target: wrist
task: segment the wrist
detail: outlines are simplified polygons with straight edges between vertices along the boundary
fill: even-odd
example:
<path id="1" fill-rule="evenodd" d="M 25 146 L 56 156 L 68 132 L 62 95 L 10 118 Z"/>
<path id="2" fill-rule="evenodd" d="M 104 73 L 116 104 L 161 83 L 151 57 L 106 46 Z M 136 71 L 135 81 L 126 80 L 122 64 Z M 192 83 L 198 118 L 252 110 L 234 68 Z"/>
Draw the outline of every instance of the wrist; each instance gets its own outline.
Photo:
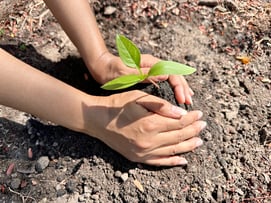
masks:
<path id="1" fill-rule="evenodd" d="M 118 61 L 117 57 L 112 54 L 107 50 L 103 52 L 93 60 L 85 59 L 85 62 L 88 69 L 92 76 L 98 83 L 103 84 L 111 80 L 120 75 L 122 74 L 118 71 L 121 71 L 122 70 L 120 65 L 118 63 L 116 66 L 116 62 Z M 114 67 L 118 67 L 120 68 L 116 68 Z"/>
<path id="2" fill-rule="evenodd" d="M 106 124 L 108 124 L 108 118 L 110 106 L 110 101 L 109 97 L 111 96 L 106 97 L 98 96 L 89 96 L 87 100 L 83 103 L 82 104 L 82 111 L 84 123 L 81 132 L 89 135 L 98 139 L 102 140 L 102 136 L 106 135 Z"/>
<path id="3" fill-rule="evenodd" d="M 108 50 L 103 50 L 98 53 L 97 52 L 95 57 L 91 56 L 87 56 L 83 57 L 85 63 L 88 69 L 91 73 L 96 71 L 95 70 L 97 69 L 97 65 L 99 61 L 106 59 L 106 57 L 103 57 L 111 54 L 110 53 Z"/>

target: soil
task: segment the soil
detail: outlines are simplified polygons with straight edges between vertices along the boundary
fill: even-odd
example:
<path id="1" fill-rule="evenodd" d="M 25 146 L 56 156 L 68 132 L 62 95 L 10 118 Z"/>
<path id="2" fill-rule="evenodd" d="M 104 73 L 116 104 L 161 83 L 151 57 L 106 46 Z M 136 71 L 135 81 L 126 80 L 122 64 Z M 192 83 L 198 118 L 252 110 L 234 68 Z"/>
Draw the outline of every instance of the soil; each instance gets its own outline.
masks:
<path id="1" fill-rule="evenodd" d="M 97 21 L 110 51 L 116 54 L 115 37 L 118 32 L 124 34 L 138 45 L 143 53 L 149 53 L 164 59 L 178 61 L 197 68 L 196 73 L 186 78 L 195 93 L 193 106 L 184 107 L 190 109 L 201 109 L 204 113 L 204 119 L 208 122 L 208 126 L 200 135 L 204 141 L 204 146 L 184 155 L 189 161 L 188 165 L 183 167 L 155 167 L 130 162 L 98 140 L 62 127 L 8 107 L 0 106 L 0 202 L 167 202 L 271 202 L 271 54 L 271 2 L 262 0 L 236 1 L 195 0 L 185 1 L 170 0 L 152 1 L 107 0 L 91 2 L 96 14 Z M 0 46 L 13 55 L 31 65 L 89 94 L 104 95 L 113 93 L 102 91 L 97 83 L 93 81 L 77 51 L 41 0 L 28 1 L 24 0 L 1 0 L 0 5 Z M 174 103 L 175 99 L 170 87 L 165 81 L 158 92 L 160 96 Z M 139 85 L 135 88 L 153 93 L 153 86 Z"/>

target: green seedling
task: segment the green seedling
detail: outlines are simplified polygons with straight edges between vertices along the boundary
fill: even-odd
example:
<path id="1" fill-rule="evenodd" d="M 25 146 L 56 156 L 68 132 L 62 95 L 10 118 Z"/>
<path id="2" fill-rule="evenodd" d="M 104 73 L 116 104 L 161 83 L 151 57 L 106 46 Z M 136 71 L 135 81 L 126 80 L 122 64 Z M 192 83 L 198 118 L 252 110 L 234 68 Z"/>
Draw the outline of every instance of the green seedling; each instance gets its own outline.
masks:
<path id="1" fill-rule="evenodd" d="M 116 43 L 118 52 L 121 59 L 125 65 L 131 68 L 134 68 L 138 70 L 138 74 L 124 75 L 114 79 L 104 84 L 101 88 L 108 90 L 117 90 L 127 88 L 145 80 L 148 80 L 158 86 L 150 77 L 156 76 L 163 75 L 187 75 L 191 74 L 196 71 L 196 69 L 183 64 L 172 61 L 165 61 L 163 60 L 158 62 L 152 66 L 147 74 L 143 73 L 140 67 L 141 58 L 141 54 L 139 48 L 131 41 L 123 35 L 116 35 Z"/>

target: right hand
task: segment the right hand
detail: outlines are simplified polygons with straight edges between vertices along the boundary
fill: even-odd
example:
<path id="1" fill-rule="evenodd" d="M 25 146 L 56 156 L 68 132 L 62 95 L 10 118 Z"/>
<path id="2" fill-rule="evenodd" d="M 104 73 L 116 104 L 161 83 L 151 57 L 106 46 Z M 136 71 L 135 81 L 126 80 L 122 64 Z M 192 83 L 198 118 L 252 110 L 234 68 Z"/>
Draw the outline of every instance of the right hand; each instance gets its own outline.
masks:
<path id="1" fill-rule="evenodd" d="M 206 122 L 200 120 L 202 113 L 199 111 L 193 111 L 188 113 L 180 108 L 171 104 L 163 99 L 136 90 L 133 91 L 117 94 L 106 97 L 98 97 L 98 106 L 93 107 L 91 106 L 85 108 L 87 125 L 86 133 L 96 137 L 131 161 L 154 165 L 159 165 L 170 166 L 187 164 L 187 160 L 179 155 L 179 154 L 193 150 L 202 144 L 202 140 L 196 136 L 206 127 Z M 96 118 L 99 114 L 99 119 Z"/>

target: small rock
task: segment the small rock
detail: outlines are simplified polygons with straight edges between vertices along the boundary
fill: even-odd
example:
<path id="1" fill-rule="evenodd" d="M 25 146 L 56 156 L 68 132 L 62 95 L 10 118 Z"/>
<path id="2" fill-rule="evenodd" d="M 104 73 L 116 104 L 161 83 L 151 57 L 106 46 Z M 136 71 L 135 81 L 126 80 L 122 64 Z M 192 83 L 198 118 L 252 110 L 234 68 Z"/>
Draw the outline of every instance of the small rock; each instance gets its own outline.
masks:
<path id="1" fill-rule="evenodd" d="M 105 8 L 104 15 L 112 15 L 117 9 L 115 7 L 111 6 L 108 6 Z"/>
<path id="2" fill-rule="evenodd" d="M 127 181 L 128 177 L 128 173 L 124 173 L 119 177 L 121 178 L 123 182 Z"/>
<path id="3" fill-rule="evenodd" d="M 84 196 L 79 196 L 78 198 L 78 202 L 86 202 L 86 200 Z"/>
<path id="4" fill-rule="evenodd" d="M 198 3 L 198 5 L 203 6 L 213 7 L 217 6 L 219 2 L 217 1 L 219 0 L 200 0 Z"/>
<path id="5" fill-rule="evenodd" d="M 131 175 L 135 175 L 136 173 L 137 172 L 133 169 L 131 169 L 127 172 Z"/>
<path id="6" fill-rule="evenodd" d="M 14 189 L 18 189 L 20 187 L 21 181 L 19 178 L 16 178 L 12 180 L 10 186 L 11 184 L 11 188 Z"/>
<path id="7" fill-rule="evenodd" d="M 100 199 L 99 198 L 99 195 L 97 194 L 95 194 L 91 196 L 91 199 L 96 200 Z"/>
<path id="8" fill-rule="evenodd" d="M 224 3 L 224 4 L 230 11 L 234 11 L 234 12 L 239 10 L 237 5 L 234 1 L 230 0 L 225 0 Z"/>
<path id="9" fill-rule="evenodd" d="M 116 178 L 120 178 L 122 174 L 120 171 L 116 171 L 114 174 L 114 175 Z"/>
<path id="10" fill-rule="evenodd" d="M 46 197 L 44 198 L 40 201 L 38 202 L 41 203 L 47 203 L 48 201 L 48 199 Z"/>
<path id="11" fill-rule="evenodd" d="M 60 189 L 58 190 L 57 191 L 57 197 L 60 197 L 66 194 L 66 191 L 64 189 Z"/>
<path id="12" fill-rule="evenodd" d="M 65 187 L 68 193 L 73 193 L 75 189 L 75 183 L 73 181 L 69 180 L 65 185 Z"/>
<path id="13" fill-rule="evenodd" d="M 265 128 L 263 128 L 258 131 L 258 132 L 260 139 L 259 140 L 261 145 L 262 143 L 262 145 L 266 143 L 266 140 L 268 136 L 267 137 L 267 132 Z"/>
<path id="14" fill-rule="evenodd" d="M 57 184 L 55 188 L 57 190 L 63 189 L 61 188 L 63 187 L 59 184 Z"/>
<path id="15" fill-rule="evenodd" d="M 236 190 L 235 190 L 239 195 L 243 196 L 244 194 L 244 193 L 240 188 L 236 188 Z"/>
<path id="16" fill-rule="evenodd" d="M 49 165 L 49 158 L 47 156 L 44 156 L 40 157 L 37 161 L 37 162 L 35 166 L 36 171 L 40 173 L 41 172 Z"/>
<path id="17" fill-rule="evenodd" d="M 195 61 L 196 59 L 196 55 L 185 55 L 184 59 L 187 61 Z"/>
<path id="18" fill-rule="evenodd" d="M 90 188 L 86 186 L 84 186 L 84 193 L 92 193 L 92 192 L 91 188 Z"/>
<path id="19" fill-rule="evenodd" d="M 229 112 L 225 112 L 225 116 L 228 121 L 230 121 L 237 118 L 238 112 L 239 111 L 227 111 Z"/>
<path id="20" fill-rule="evenodd" d="M 38 184 L 38 180 L 34 179 L 32 179 L 31 182 L 33 186 L 36 186 Z"/>
<path id="21" fill-rule="evenodd" d="M 203 136 L 203 139 L 206 141 L 211 141 L 213 137 L 211 133 L 208 131 L 206 131 Z"/>
<path id="22" fill-rule="evenodd" d="M 59 182 L 62 182 L 65 178 L 65 176 L 63 175 L 59 175 L 56 180 Z"/>

